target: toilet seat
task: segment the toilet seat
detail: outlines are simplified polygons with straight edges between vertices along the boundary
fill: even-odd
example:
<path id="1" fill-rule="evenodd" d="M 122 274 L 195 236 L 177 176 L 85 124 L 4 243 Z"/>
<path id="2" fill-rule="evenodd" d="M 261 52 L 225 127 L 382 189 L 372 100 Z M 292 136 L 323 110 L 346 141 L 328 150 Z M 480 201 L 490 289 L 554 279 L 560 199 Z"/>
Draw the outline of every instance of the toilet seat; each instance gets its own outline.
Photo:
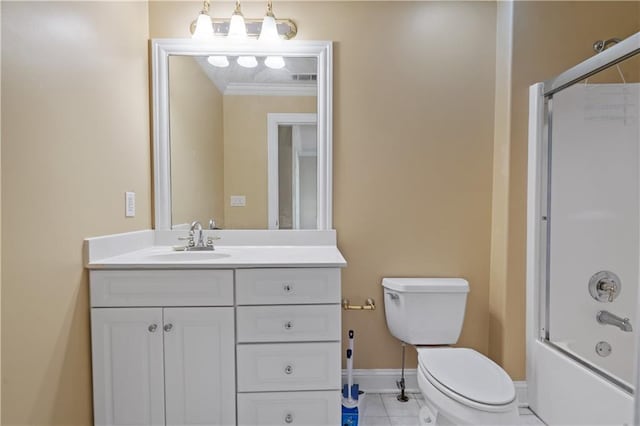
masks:
<path id="1" fill-rule="evenodd" d="M 433 386 L 449 397 L 469 407 L 491 412 L 502 411 L 509 408 L 516 398 L 515 388 L 510 378 L 502 368 L 485 356 L 471 349 L 465 348 L 435 347 L 418 347 L 419 369 Z"/>

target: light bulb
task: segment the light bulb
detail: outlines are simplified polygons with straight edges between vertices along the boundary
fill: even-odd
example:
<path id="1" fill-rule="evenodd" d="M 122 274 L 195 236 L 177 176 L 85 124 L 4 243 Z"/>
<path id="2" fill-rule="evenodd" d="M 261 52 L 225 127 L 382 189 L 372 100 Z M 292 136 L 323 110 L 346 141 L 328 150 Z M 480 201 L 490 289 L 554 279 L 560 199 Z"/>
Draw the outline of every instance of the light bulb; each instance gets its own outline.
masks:
<path id="1" fill-rule="evenodd" d="M 261 30 L 258 40 L 262 42 L 272 43 L 277 42 L 281 40 L 277 30 L 276 21 L 274 16 L 268 12 L 263 19 Z"/>
<path id="2" fill-rule="evenodd" d="M 270 56 L 266 57 L 264 62 L 265 66 L 266 66 L 272 69 L 280 69 L 284 67 L 285 66 L 285 62 L 283 57 L 281 56 Z"/>
<path id="3" fill-rule="evenodd" d="M 227 57 L 225 56 L 209 56 L 207 59 L 208 63 L 216 67 L 224 68 L 229 66 L 229 62 Z"/>
<path id="4" fill-rule="evenodd" d="M 258 65 L 257 60 L 255 56 L 239 56 L 237 60 L 238 65 L 239 65 L 246 68 L 254 68 Z"/>
<path id="5" fill-rule="evenodd" d="M 214 33 L 211 18 L 208 14 L 203 11 L 198 16 L 195 29 L 192 35 L 192 39 L 210 39 L 214 37 Z"/>
<path id="6" fill-rule="evenodd" d="M 235 42 L 241 42 L 246 41 L 248 37 L 245 23 L 244 18 L 241 12 L 240 5 L 240 1 L 238 0 L 236 3 L 236 7 L 231 17 L 229 25 L 229 30 L 227 36 L 228 39 Z"/>

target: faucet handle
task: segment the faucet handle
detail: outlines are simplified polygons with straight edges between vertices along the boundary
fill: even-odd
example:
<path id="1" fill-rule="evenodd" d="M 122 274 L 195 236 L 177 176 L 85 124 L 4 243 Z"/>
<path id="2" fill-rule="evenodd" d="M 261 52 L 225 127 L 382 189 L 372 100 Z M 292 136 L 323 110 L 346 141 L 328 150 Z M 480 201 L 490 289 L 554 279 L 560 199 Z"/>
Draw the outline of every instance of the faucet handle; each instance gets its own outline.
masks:
<path id="1" fill-rule="evenodd" d="M 597 289 L 603 293 L 608 294 L 608 302 L 613 302 L 617 294 L 619 289 L 618 284 L 614 280 L 608 279 L 603 279 L 597 284 Z"/>
<path id="2" fill-rule="evenodd" d="M 622 288 L 620 278 L 612 272 L 608 271 L 600 271 L 592 276 L 589 281 L 589 292 L 594 299 L 600 302 L 613 302 L 619 295 Z"/>
<path id="3" fill-rule="evenodd" d="M 208 236 L 206 245 L 210 247 L 213 247 L 213 243 L 215 240 L 219 240 L 222 238 L 220 237 Z"/>
<path id="4" fill-rule="evenodd" d="M 187 241 L 188 241 L 188 246 L 191 247 L 195 246 L 194 234 L 194 230 L 190 230 L 188 236 L 186 237 L 178 237 L 178 240 Z"/>
<path id="5" fill-rule="evenodd" d="M 216 229 L 216 224 L 214 218 L 211 218 L 209 221 L 209 229 L 212 230 Z"/>
<path id="6" fill-rule="evenodd" d="M 195 245 L 195 241 L 192 235 L 189 237 L 178 237 L 178 240 L 186 240 L 187 242 L 187 246 L 190 247 L 194 247 Z"/>

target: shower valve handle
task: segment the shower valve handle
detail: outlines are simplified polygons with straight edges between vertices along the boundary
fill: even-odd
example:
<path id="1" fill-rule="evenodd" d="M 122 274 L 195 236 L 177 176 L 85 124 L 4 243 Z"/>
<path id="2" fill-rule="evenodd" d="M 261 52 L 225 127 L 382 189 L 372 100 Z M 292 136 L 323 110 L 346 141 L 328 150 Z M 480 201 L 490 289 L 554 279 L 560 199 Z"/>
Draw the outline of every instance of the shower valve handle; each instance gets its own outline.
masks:
<path id="1" fill-rule="evenodd" d="M 590 278 L 588 286 L 589 292 L 594 299 L 600 302 L 613 302 L 620 294 L 622 287 L 620 278 L 615 273 L 608 271 L 599 271 Z"/>
<path id="2" fill-rule="evenodd" d="M 597 289 L 603 293 L 608 293 L 608 302 L 613 302 L 618 291 L 618 286 L 616 282 L 612 280 L 604 279 L 598 282 Z"/>

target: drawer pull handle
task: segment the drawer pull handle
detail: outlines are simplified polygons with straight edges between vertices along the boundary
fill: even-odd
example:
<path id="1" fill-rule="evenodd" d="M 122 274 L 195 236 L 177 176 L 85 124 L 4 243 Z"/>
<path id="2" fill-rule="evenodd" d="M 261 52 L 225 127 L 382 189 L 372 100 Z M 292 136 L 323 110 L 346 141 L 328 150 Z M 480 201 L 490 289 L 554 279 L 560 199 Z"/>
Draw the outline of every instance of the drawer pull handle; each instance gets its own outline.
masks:
<path id="1" fill-rule="evenodd" d="M 284 325 L 285 330 L 291 330 L 293 328 L 293 324 L 292 321 L 287 321 Z"/>
<path id="2" fill-rule="evenodd" d="M 293 367 L 291 365 L 287 365 L 284 370 L 284 372 L 288 375 L 292 374 L 293 372 Z"/>
<path id="3" fill-rule="evenodd" d="M 293 289 L 293 286 L 290 284 L 284 284 L 283 287 L 284 292 L 287 293 L 291 293 Z"/>
<path id="4" fill-rule="evenodd" d="M 287 415 L 285 417 L 285 421 L 288 425 L 289 424 L 293 423 L 293 415 L 291 413 L 287 413 Z"/>
<path id="5" fill-rule="evenodd" d="M 155 332 L 157 328 L 157 324 L 150 324 L 148 328 L 149 332 Z"/>
<path id="6" fill-rule="evenodd" d="M 168 332 L 172 330 L 173 326 L 170 322 L 168 325 L 167 323 L 164 327 L 165 332 Z"/>

